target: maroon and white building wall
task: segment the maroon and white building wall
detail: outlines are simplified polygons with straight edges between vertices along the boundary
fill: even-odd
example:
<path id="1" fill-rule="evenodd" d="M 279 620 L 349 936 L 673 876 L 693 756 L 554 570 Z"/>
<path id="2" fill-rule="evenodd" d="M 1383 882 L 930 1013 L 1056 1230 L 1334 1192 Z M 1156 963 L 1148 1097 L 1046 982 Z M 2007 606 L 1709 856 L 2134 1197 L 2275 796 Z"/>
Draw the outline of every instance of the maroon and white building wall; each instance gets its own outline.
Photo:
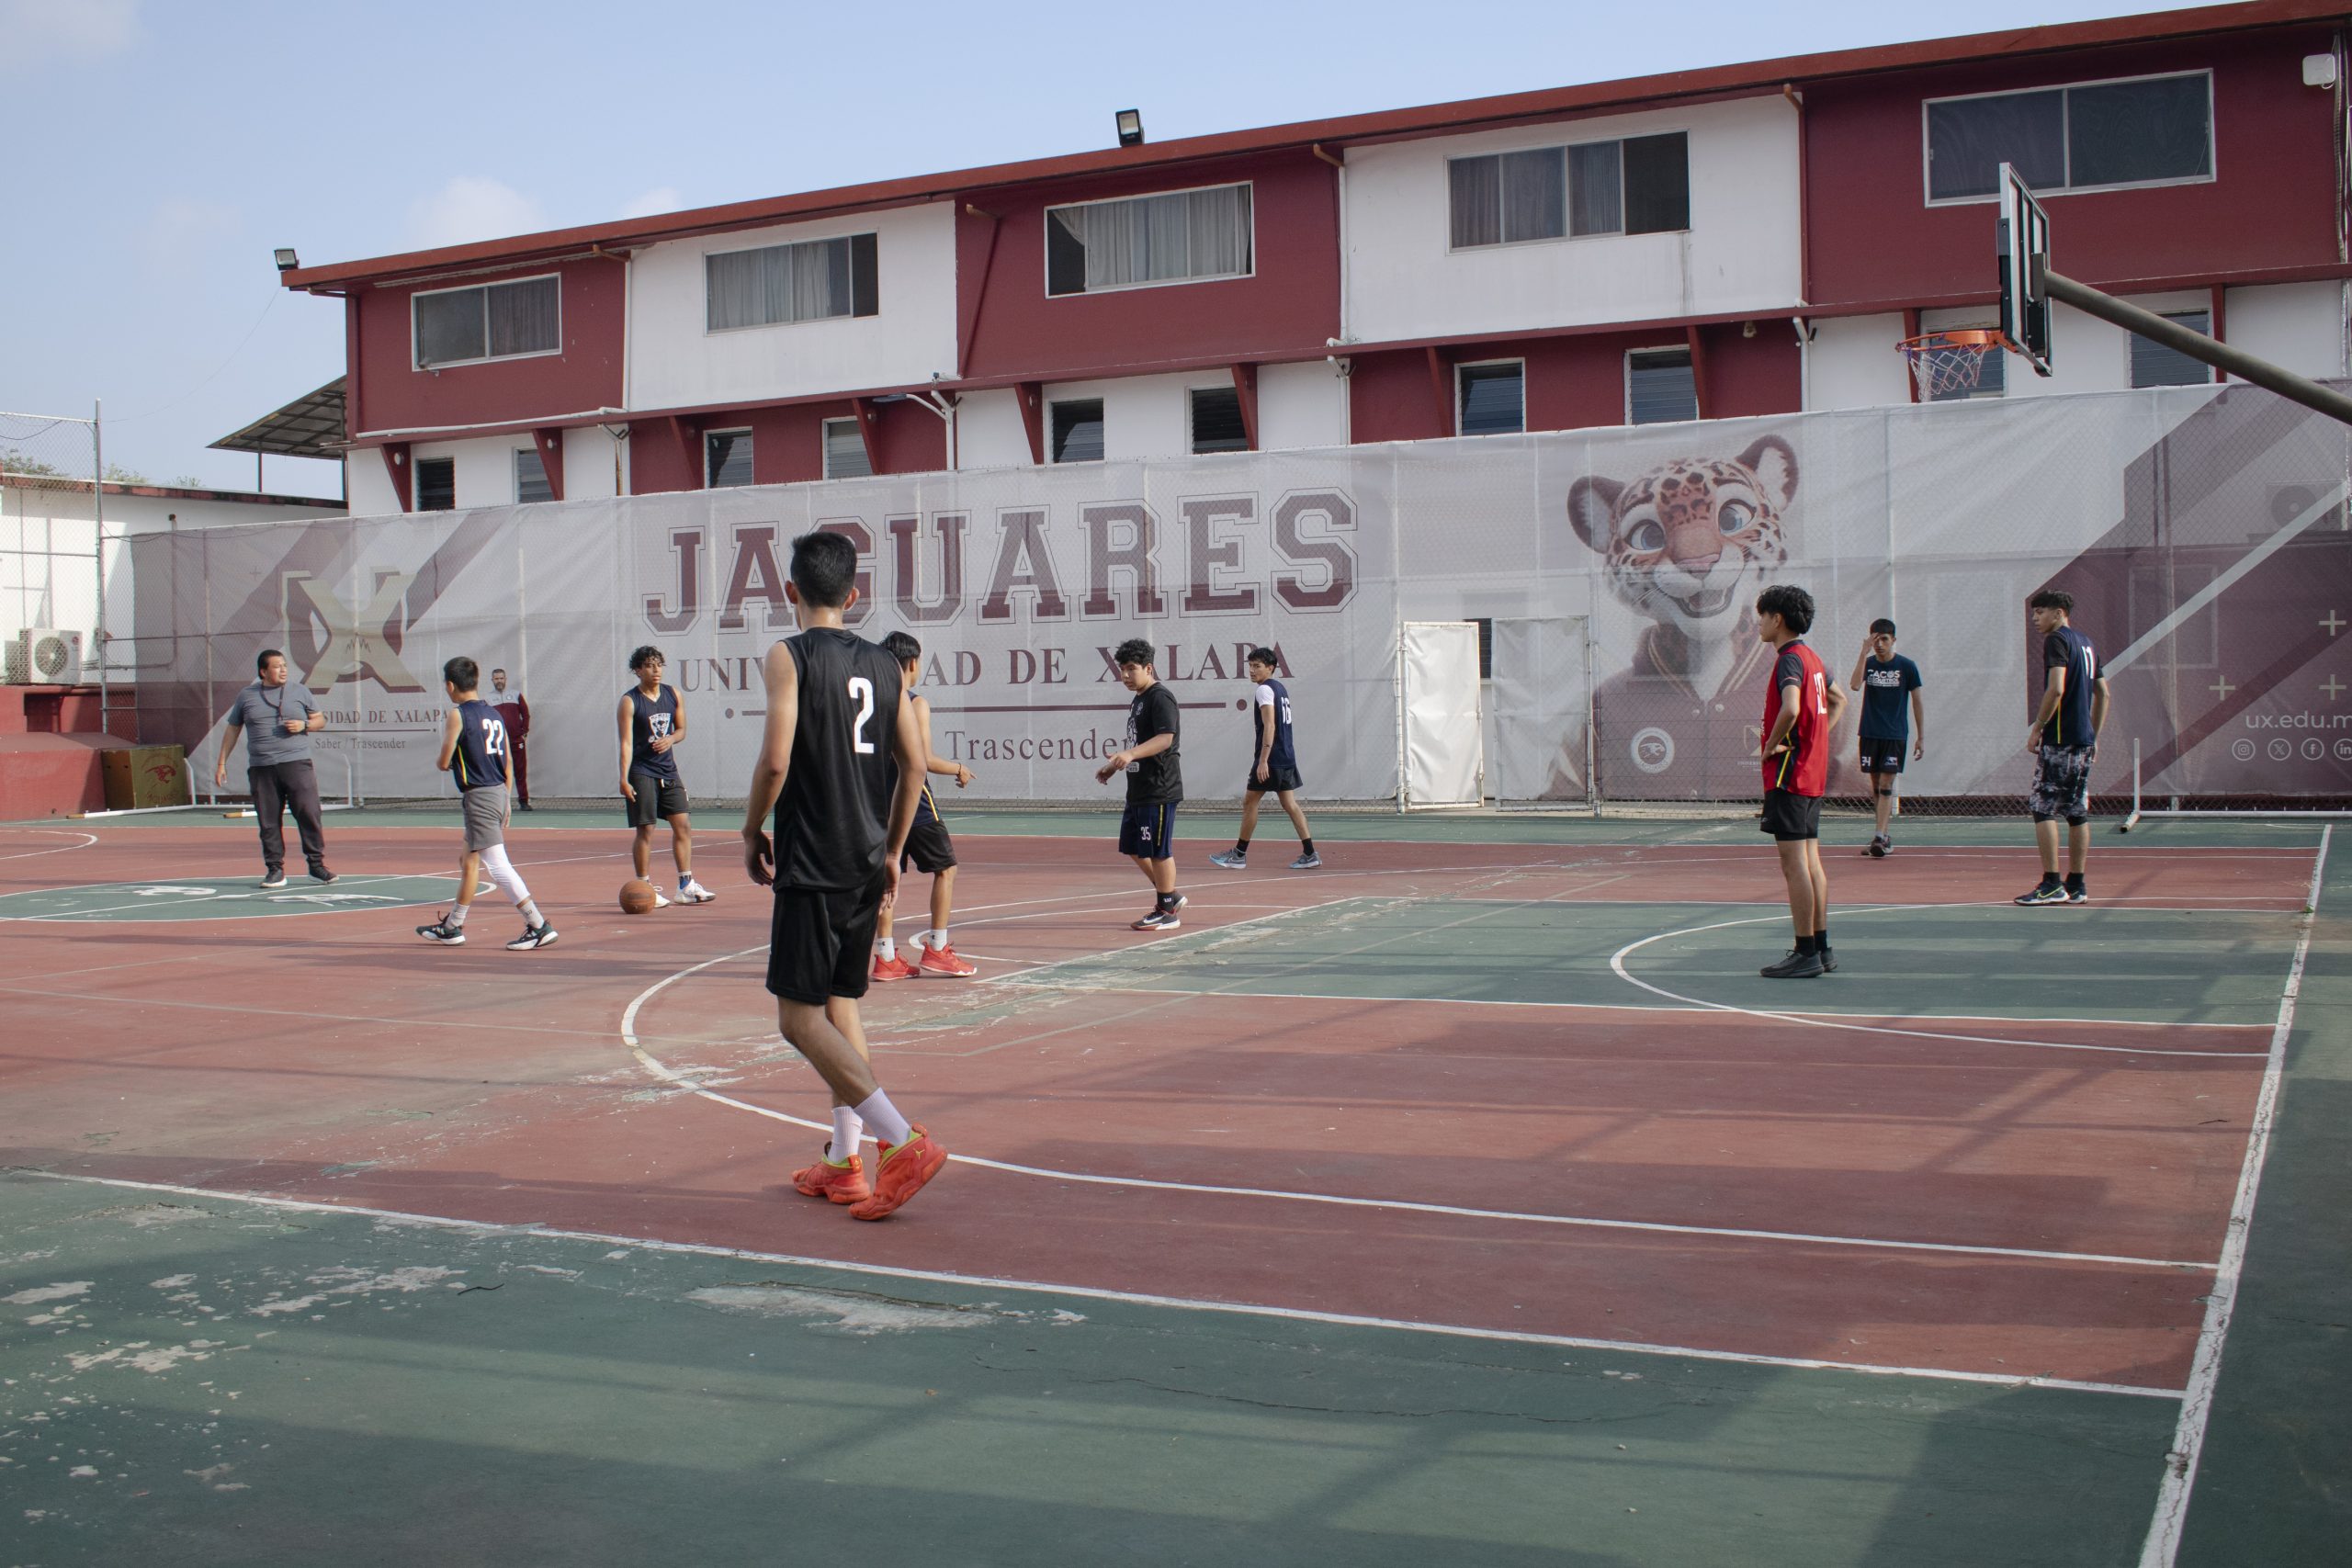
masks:
<path id="1" fill-rule="evenodd" d="M 1993 213 L 1984 172 L 2003 157 L 2037 171 L 2062 270 L 2315 377 L 2346 375 L 2345 43 L 2341 18 L 2312 0 L 2256 3 L 1781 61 L 1117 149 L 293 271 L 288 286 L 344 298 L 353 514 L 751 484 L 1250 447 L 1263 450 L 1882 405 L 1912 396 L 1894 341 L 1912 331 L 1991 323 Z M 2061 310 L 2054 377 L 2009 376 L 2001 397 L 2109 390 L 2203 371 L 2135 350 L 2125 333 Z"/>

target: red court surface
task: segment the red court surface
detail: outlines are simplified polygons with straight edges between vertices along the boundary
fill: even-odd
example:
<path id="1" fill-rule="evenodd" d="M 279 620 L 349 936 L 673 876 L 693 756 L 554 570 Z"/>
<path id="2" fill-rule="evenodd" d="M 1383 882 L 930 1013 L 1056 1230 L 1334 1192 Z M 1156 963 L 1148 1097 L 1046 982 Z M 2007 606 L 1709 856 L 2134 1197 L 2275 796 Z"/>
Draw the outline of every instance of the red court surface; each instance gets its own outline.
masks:
<path id="1" fill-rule="evenodd" d="M 780 1042 L 760 978 L 767 899 L 742 879 L 731 834 L 710 834 L 699 865 L 721 901 L 631 920 L 610 904 L 627 863 L 616 833 L 541 829 L 516 835 L 516 860 L 564 936 L 547 951 L 506 953 L 514 916 L 485 898 L 465 949 L 432 950 L 411 933 L 428 908 L 359 908 L 293 919 L 8 919 L 8 1044 L 0 1054 L 0 1157 L 16 1166 L 1024 1282 L 1509 1334 L 2176 1393 L 2188 1378 L 2270 1043 L 2267 1015 L 2167 1026 L 2066 1017 L 1962 1018 L 1897 988 L 1838 976 L 1789 999 L 1834 1019 L 1668 1005 L 1607 971 L 1613 936 L 1579 958 L 1593 973 L 1569 1005 L 1238 993 L 1214 979 L 1218 930 L 1255 921 L 1278 947 L 1301 909 L 1363 897 L 1561 904 L 1565 944 L 1608 905 L 1754 905 L 1713 918 L 1769 917 L 1779 877 L 1756 848 L 1328 843 L 1323 874 L 1187 874 L 1186 930 L 1175 938 L 1128 932 L 1141 880 L 1094 840 L 966 837 L 957 947 L 986 957 L 980 979 L 876 987 L 866 1010 L 884 1084 L 964 1159 L 890 1224 L 862 1226 L 782 1187 L 821 1140 L 824 1091 Z M 2289 915 L 2303 907 L 2309 852 L 2150 848 L 2102 852 L 2097 886 L 2108 908 Z M 86 847 L 10 833 L 0 893 L 253 874 L 250 839 L 194 825 L 99 831 Z M 1872 901 L 1934 908 L 2003 901 L 2021 886 L 2016 852 L 1917 849 L 1868 869 Z M 454 835 L 440 826 L 340 831 L 334 854 L 345 876 L 443 874 Z M 1367 959 L 1404 973 L 1475 968 L 1492 955 L 1476 944 L 1369 941 Z M 1609 914 L 1660 931 L 1702 918 L 1673 908 Z M 1040 970 L 1111 953 L 1121 964 Z"/>

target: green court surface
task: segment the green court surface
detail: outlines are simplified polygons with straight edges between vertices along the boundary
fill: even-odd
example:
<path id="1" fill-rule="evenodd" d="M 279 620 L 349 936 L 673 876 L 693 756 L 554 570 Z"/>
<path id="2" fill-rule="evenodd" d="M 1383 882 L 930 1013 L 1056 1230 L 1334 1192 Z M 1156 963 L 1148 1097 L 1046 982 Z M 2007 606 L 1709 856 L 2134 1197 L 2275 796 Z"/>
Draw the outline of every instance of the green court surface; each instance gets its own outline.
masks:
<path id="1" fill-rule="evenodd" d="M 792 1562 L 1513 1564 L 2131 1562 L 2177 1406 L 2160 1400 L 1564 1348 L 913 1280 L 521 1231 L 429 1227 L 351 1214 L 18 1177 L 0 1179 L 0 1264 L 36 1285 L 10 1299 L 0 1384 L 0 1540 L 6 1562 L 232 1564 Z"/>
<path id="2" fill-rule="evenodd" d="M 254 878 L 164 878 L 154 882 L 63 886 L 0 894 L 0 920 L 109 922 L 269 918 L 436 904 L 448 898 L 455 877 L 354 874 L 326 886 L 298 875 L 281 889 L 261 890 Z"/>
<path id="3" fill-rule="evenodd" d="M 2269 1024 L 2301 925 L 2281 913 L 2104 908 L 2068 910 L 2064 942 L 2020 941 L 2018 912 L 2006 907 L 1860 908 L 1837 912 L 1838 951 L 1860 984 L 1831 983 L 1797 993 L 1756 973 L 1786 950 L 1786 913 L 1753 906 L 1351 897 L 1228 928 L 1182 932 L 1155 944 L 1148 976 L 1124 956 L 1070 960 L 1020 976 L 1022 985 L 1392 999 L 1641 1007 L 1710 1006 L 1766 1011 L 1802 1005 L 1809 1015 L 1902 1013 L 2112 1019 L 2163 1023 Z M 1613 978 L 1612 960 L 1653 987 L 1640 990 Z"/>

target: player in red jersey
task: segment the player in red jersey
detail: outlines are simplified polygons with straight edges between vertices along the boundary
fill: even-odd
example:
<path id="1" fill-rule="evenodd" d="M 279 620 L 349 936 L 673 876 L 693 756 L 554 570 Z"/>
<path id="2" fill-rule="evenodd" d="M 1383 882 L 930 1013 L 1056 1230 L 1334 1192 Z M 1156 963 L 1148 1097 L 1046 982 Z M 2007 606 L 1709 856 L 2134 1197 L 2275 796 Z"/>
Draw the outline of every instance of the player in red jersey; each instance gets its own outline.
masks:
<path id="1" fill-rule="evenodd" d="M 1836 968 L 1827 933 L 1827 887 L 1818 846 L 1818 816 L 1828 776 L 1831 737 L 1848 700 L 1815 651 L 1801 639 L 1813 624 L 1815 604 L 1803 588 L 1782 584 L 1767 587 L 1755 602 L 1758 636 L 1778 652 L 1765 702 L 1762 766 L 1765 798 L 1760 828 L 1775 839 L 1795 933 L 1795 947 L 1784 959 L 1759 971 L 1766 978 L 1815 977 Z"/>

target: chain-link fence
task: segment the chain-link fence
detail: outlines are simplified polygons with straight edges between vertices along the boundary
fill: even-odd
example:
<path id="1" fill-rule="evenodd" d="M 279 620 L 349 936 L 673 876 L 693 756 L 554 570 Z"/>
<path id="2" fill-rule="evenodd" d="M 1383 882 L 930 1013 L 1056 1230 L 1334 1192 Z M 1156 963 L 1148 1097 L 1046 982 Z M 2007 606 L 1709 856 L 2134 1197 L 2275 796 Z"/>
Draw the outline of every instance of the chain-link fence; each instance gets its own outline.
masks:
<path id="1" fill-rule="evenodd" d="M 1143 637 L 1184 708 L 1183 771 L 1190 797 L 1229 800 L 1241 793 L 1254 741 L 1246 653 L 1274 649 L 1293 700 L 1306 794 L 1335 802 L 1400 800 L 1409 758 L 1431 756 L 1408 704 L 1399 634 L 1408 623 L 1482 622 L 1488 635 L 1484 795 L 1510 805 L 1730 810 L 1760 795 L 1763 694 L 1772 668 L 1750 609 L 1765 583 L 1800 584 L 1818 604 L 1810 640 L 1838 683 L 1851 683 L 1871 622 L 1886 616 L 1923 675 L 1924 726 L 1906 737 L 1905 810 L 2014 811 L 2031 776 L 2025 739 L 2044 677 L 2024 603 L 2039 588 L 2064 588 L 2114 686 L 2094 792 L 2127 798 L 2135 741 L 2147 796 L 2311 803 L 2352 798 L 2352 542 L 2344 509 L 2352 433 L 2259 389 L 2233 386 L 1888 409 L 1616 430 L 902 477 L 355 520 L 186 530 L 136 543 L 140 646 L 175 649 L 167 674 L 141 682 L 142 728 L 202 757 L 260 649 L 283 648 L 330 712 L 329 746 L 365 796 L 433 795 L 442 660 L 465 653 L 528 702 L 534 793 L 595 797 L 613 787 L 616 707 L 635 647 L 660 647 L 691 717 L 680 755 L 696 794 L 740 795 L 762 729 L 761 656 L 793 624 L 783 592 L 790 538 L 814 526 L 847 534 L 863 552 L 856 630 L 917 637 L 938 752 L 978 773 L 968 800 L 1101 802 L 1092 771 L 1123 738 L 1127 700 L 1111 663 L 1122 639 Z M 1836 738 L 1830 795 L 1860 804 L 1857 702 Z"/>
<path id="2" fill-rule="evenodd" d="M 0 412 L 0 643 L 8 684 L 79 683 L 86 667 L 94 675 L 107 621 L 104 606 L 103 501 L 99 426 L 95 419 Z"/>

